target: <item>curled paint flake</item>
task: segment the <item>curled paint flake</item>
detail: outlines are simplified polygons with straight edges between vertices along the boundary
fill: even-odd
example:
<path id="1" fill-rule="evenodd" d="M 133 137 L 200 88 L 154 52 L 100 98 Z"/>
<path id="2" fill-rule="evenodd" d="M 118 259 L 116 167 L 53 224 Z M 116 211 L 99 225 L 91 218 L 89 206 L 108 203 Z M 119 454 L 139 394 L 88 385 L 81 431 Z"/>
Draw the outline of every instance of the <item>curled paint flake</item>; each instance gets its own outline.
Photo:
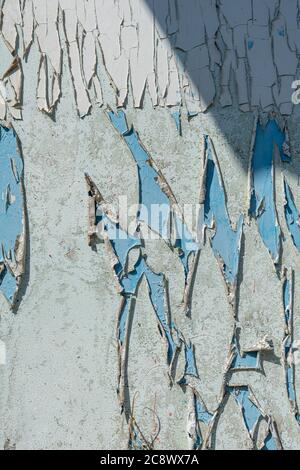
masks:
<path id="1" fill-rule="evenodd" d="M 294 198 L 291 190 L 285 178 L 284 180 L 284 210 L 286 223 L 294 244 L 298 251 L 300 251 L 300 227 L 299 223 L 300 217 L 298 210 L 295 204 Z"/>
<path id="2" fill-rule="evenodd" d="M 273 351 L 273 344 L 267 335 L 261 340 L 256 345 L 249 349 L 244 351 L 240 351 L 238 340 L 238 335 L 236 328 L 231 343 L 231 357 L 230 370 L 262 370 L 261 361 L 261 352 L 266 351 Z"/>
<path id="3" fill-rule="evenodd" d="M 239 264 L 241 239 L 243 227 L 243 215 L 239 217 L 236 230 L 233 229 L 227 210 L 225 193 L 218 161 L 211 141 L 209 137 L 205 135 L 204 158 L 204 170 L 202 186 L 202 196 L 200 201 L 201 207 L 199 221 L 199 232 L 204 235 L 207 228 L 209 230 L 211 246 L 220 268 L 227 288 L 230 304 L 235 308 L 235 302 L 237 281 Z"/>
<path id="4" fill-rule="evenodd" d="M 22 275 L 24 271 L 25 243 L 24 208 L 23 185 L 23 162 L 19 150 L 17 138 L 13 129 L 0 126 L 0 186 L 2 196 L 0 206 L 0 233 L 1 239 L 0 262 L 0 290 L 13 308 L 15 303 Z"/>
<path id="5" fill-rule="evenodd" d="M 280 155 L 282 161 L 289 162 L 291 158 L 288 150 L 286 129 L 281 130 L 274 118 L 269 120 L 264 128 L 257 118 L 255 125 L 251 153 L 250 176 L 250 191 L 249 216 L 256 219 L 260 235 L 271 256 L 275 266 L 279 264 L 281 249 L 281 232 L 278 220 L 274 198 L 273 163 L 273 153 L 274 143 L 278 147 Z"/>
<path id="6" fill-rule="evenodd" d="M 230 368 L 233 370 L 237 369 L 244 370 L 255 370 L 260 368 L 259 352 L 246 352 L 241 353 L 238 347 L 237 340 L 236 336 L 234 336 L 231 347 L 232 347 L 233 358 L 231 364 Z"/>

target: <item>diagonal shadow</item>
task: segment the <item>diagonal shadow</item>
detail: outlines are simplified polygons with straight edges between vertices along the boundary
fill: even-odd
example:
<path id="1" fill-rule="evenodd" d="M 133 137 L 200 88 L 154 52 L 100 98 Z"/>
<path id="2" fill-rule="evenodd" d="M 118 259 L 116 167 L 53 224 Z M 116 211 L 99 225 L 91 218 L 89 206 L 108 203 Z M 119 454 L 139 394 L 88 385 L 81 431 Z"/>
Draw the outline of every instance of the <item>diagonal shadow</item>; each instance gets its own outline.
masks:
<path id="1" fill-rule="evenodd" d="M 199 18 L 199 9 L 197 5 L 202 0 L 184 0 L 185 6 L 184 18 L 179 20 L 177 0 L 143 0 L 155 22 L 155 26 L 161 38 L 168 41 L 175 56 L 179 69 L 184 70 L 190 84 L 191 88 L 198 89 L 199 95 L 206 101 L 211 92 L 211 81 L 207 78 L 209 74 L 207 70 L 203 74 L 203 69 L 199 69 L 197 55 L 201 54 L 207 43 L 215 43 L 215 39 L 211 39 L 207 33 L 210 26 L 217 20 L 213 14 L 206 16 L 204 23 L 204 44 Z M 232 104 L 224 107 L 220 103 L 220 66 L 215 65 L 215 70 L 211 72 L 215 86 L 215 94 L 212 103 L 204 113 L 212 119 L 219 134 L 223 136 L 243 171 L 247 174 L 249 167 L 249 160 L 252 136 L 254 126 L 255 110 L 243 111 L 238 107 L 237 90 L 238 86 L 232 70 L 230 74 L 230 93 L 232 100 Z M 296 142 L 295 153 L 292 148 L 293 162 L 285 167 L 288 172 L 300 175 L 300 158 L 297 158 L 296 149 L 300 154 L 300 143 Z M 172 3 L 173 13 L 176 17 L 179 25 L 179 29 L 170 24 L 170 8 L 168 8 Z M 294 107 L 293 114 L 300 118 L 300 107 Z M 261 111 L 262 116 L 266 119 L 271 108 L 267 111 Z M 192 60 L 188 59 L 189 51 L 195 51 Z M 250 85 L 248 82 L 248 98 L 250 102 Z M 219 25 L 217 32 L 219 44 L 220 36 Z M 291 128 L 296 127 L 293 122 Z M 217 3 L 217 14 L 219 8 Z M 291 119 L 288 117 L 288 124 Z M 210 67 L 212 61 L 210 57 Z"/>

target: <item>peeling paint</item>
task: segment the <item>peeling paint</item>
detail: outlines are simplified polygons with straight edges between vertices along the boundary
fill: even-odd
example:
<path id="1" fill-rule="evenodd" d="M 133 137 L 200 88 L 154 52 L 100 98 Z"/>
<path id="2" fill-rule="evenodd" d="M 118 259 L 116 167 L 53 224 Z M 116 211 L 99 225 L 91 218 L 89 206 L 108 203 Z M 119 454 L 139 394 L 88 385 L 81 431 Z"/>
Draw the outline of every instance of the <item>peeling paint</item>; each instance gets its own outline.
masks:
<path id="1" fill-rule="evenodd" d="M 233 229 L 227 212 L 225 192 L 223 184 L 220 170 L 216 154 L 214 150 L 213 145 L 209 137 L 205 135 L 205 142 L 203 168 L 204 168 L 200 202 L 201 206 L 199 221 L 199 229 L 205 241 L 205 232 L 208 231 L 209 235 L 209 240 L 223 276 L 227 288 L 230 305 L 231 304 L 235 310 L 235 302 L 241 240 L 243 227 L 243 216 L 241 215 L 237 223 L 236 229 Z"/>
<path id="2" fill-rule="evenodd" d="M 300 251 L 300 234 L 299 217 L 299 213 L 295 204 L 294 198 L 291 190 L 285 178 L 284 181 L 284 210 L 286 223 L 294 244 L 298 251 Z"/>
<path id="3" fill-rule="evenodd" d="M 141 447 L 141 430 L 137 431 L 133 423 L 133 415 L 129 412 L 130 404 L 125 404 L 125 398 L 127 358 L 130 338 L 129 327 L 129 316 L 132 306 L 131 302 L 138 294 L 138 287 L 143 277 L 145 277 L 148 287 L 149 298 L 156 316 L 157 322 L 166 346 L 166 361 L 169 367 L 171 376 L 172 363 L 179 345 L 175 343 L 172 333 L 172 328 L 170 324 L 166 298 L 167 292 L 165 276 L 161 273 L 156 273 L 149 267 L 141 250 L 137 261 L 132 271 L 128 272 L 124 271 L 129 251 L 140 246 L 140 239 L 128 236 L 128 240 L 119 240 L 118 236 L 123 233 L 116 217 L 108 208 L 100 192 L 89 176 L 85 175 L 89 191 L 89 213 L 90 229 L 89 233 L 94 236 L 89 240 L 92 247 L 96 242 L 94 235 L 98 232 L 95 228 L 104 218 L 105 224 L 104 235 L 108 252 L 112 259 L 112 267 L 120 285 L 121 300 L 117 323 L 117 335 L 119 358 L 119 378 L 118 389 L 121 411 L 125 411 L 129 426 L 129 448 Z"/>
<path id="4" fill-rule="evenodd" d="M 134 403 L 126 402 L 126 365 L 130 344 L 130 320 L 133 314 L 140 283 L 145 280 L 158 327 L 164 346 L 169 385 L 181 387 L 187 394 L 188 407 L 186 429 L 190 449 L 213 448 L 212 440 L 228 396 L 233 396 L 254 449 L 274 450 L 282 447 L 273 416 L 264 413 L 248 384 L 231 385 L 232 376 L 242 371 L 263 373 L 261 361 L 263 352 L 274 352 L 271 339 L 267 334 L 251 348 L 242 351 L 239 340 L 238 295 L 244 218 L 242 213 L 234 225 L 230 220 L 221 169 L 211 138 L 205 134 L 203 154 L 199 159 L 203 171 L 198 232 L 202 243 L 187 225 L 172 189 L 132 126 L 128 126 L 124 109 L 132 102 L 135 108 L 143 107 L 145 94 L 149 95 L 153 108 L 169 108 L 169 114 L 181 137 L 185 113 L 188 121 L 218 101 L 225 107 L 237 102 L 241 111 L 277 111 L 279 115 L 288 116 L 292 114 L 291 85 L 296 76 L 300 49 L 299 32 L 299 1 L 217 0 L 190 0 L 188 9 L 184 0 L 45 0 L 2 0 L 1 5 L 1 29 L 0 48 L 5 51 L 6 60 L 0 75 L 0 120 L 22 119 L 24 75 L 23 69 L 35 44 L 38 55 L 36 102 L 39 110 L 54 117 L 62 94 L 63 54 L 67 56 L 77 113 L 82 118 L 90 113 L 93 106 L 101 106 L 109 101 L 102 88 L 104 73 L 108 76 L 118 111 L 107 110 L 110 122 L 130 152 L 136 165 L 140 206 L 136 216 L 134 233 L 128 233 L 89 176 L 85 176 L 89 192 L 89 245 L 97 251 L 97 243 L 104 241 L 120 300 L 116 321 L 116 335 L 119 357 L 118 392 L 121 410 L 125 414 L 129 434 L 128 447 L 134 449 L 152 449 L 158 435 L 146 438 L 135 416 Z M 181 262 L 184 276 L 183 313 L 190 317 L 193 279 L 201 249 L 208 239 L 226 287 L 227 299 L 233 311 L 233 329 L 223 372 L 220 396 L 216 409 L 208 409 L 199 391 L 200 378 L 198 373 L 192 336 L 185 340 L 172 319 L 168 303 L 168 280 L 164 273 L 152 271 L 143 242 L 143 223 L 160 236 Z M 254 126 L 249 173 L 249 218 L 256 221 L 260 236 L 270 255 L 279 278 L 281 274 L 282 236 L 277 214 L 274 179 L 274 144 L 278 147 L 282 162 L 291 162 L 286 122 L 281 128 L 272 114 L 265 125 L 257 118 Z M 2 246 L 0 264 L 0 289 L 12 306 L 15 302 L 24 268 L 25 236 L 22 158 L 17 152 L 17 139 L 12 129 L 1 128 L 0 140 L 2 191 Z M 282 356 L 287 396 L 292 412 L 300 425 L 295 386 L 295 365 L 293 361 L 293 271 L 285 269 L 282 281 L 284 320 Z M 284 210 L 287 227 L 296 248 L 300 252 L 299 215 L 290 187 L 284 179 Z M 175 383 L 176 355 L 184 354 L 185 364 L 183 377 Z M 257 444 L 256 433 L 261 420 L 268 426 L 262 444 Z M 162 211 L 160 217 L 151 213 L 152 204 L 157 204 Z M 133 268 L 129 264 L 129 256 L 135 250 L 138 256 Z M 190 318 L 184 318 L 186 330 L 191 331 Z M 232 96 L 232 77 L 236 87 L 236 96 Z"/>
<path id="5" fill-rule="evenodd" d="M 294 415 L 297 422 L 300 426 L 300 416 L 297 401 L 295 386 L 295 365 L 293 355 L 293 329 L 294 321 L 293 317 L 294 313 L 293 305 L 294 285 L 294 274 L 293 270 L 284 268 L 284 272 L 282 284 L 282 294 L 284 313 L 284 334 L 282 342 L 282 362 L 284 370 L 287 396 L 290 404 L 291 411 Z"/>
<path id="6" fill-rule="evenodd" d="M 139 186 L 139 203 L 140 207 L 137 214 L 137 226 L 140 221 L 144 221 L 149 227 L 152 230 L 161 236 L 161 238 L 167 242 L 171 249 L 175 249 L 184 268 L 185 280 L 184 308 L 187 314 L 190 310 L 189 299 L 189 293 L 192 275 L 199 248 L 184 221 L 182 212 L 170 187 L 159 169 L 152 158 L 141 144 L 137 133 L 133 127 L 128 128 L 124 111 L 119 111 L 116 114 L 109 110 L 108 115 L 111 122 L 122 138 L 123 138 L 131 153 L 137 166 Z M 175 244 L 171 242 L 170 223 L 173 223 L 175 231 Z M 157 207 L 160 211 L 153 214 L 153 207 Z"/>
<path id="7" fill-rule="evenodd" d="M 188 9 L 184 0 L 116 0 L 112 3 L 108 0 L 47 0 L 46 4 L 37 0 L 4 0 L 2 8 L 2 34 L 9 53 L 25 62 L 31 52 L 33 42 L 37 42 L 40 55 L 38 72 L 37 105 L 41 111 L 52 114 L 58 104 L 61 93 L 61 61 L 63 42 L 67 42 L 67 52 L 78 115 L 82 118 L 89 113 L 93 104 L 102 105 L 103 99 L 100 69 L 106 72 L 115 93 L 116 106 L 124 107 L 131 89 L 134 107 L 142 107 L 145 91 L 149 93 L 153 106 L 170 107 L 185 106 L 190 116 L 204 111 L 218 99 L 223 107 L 233 104 L 229 80 L 233 76 L 237 85 L 237 96 L 240 109 L 244 112 L 258 108 L 267 111 L 274 106 L 282 115 L 291 115 L 293 107 L 290 97 L 291 86 L 296 76 L 300 46 L 298 17 L 299 5 L 298 0 L 271 2 L 244 0 L 239 8 L 234 1 L 212 0 L 202 1 L 190 0 Z M 12 105 L 12 118 L 20 118 L 17 105 Z M 18 95 L 22 87 L 23 77 L 15 87 Z M 220 81 L 216 73 L 220 69 Z"/>
<path id="8" fill-rule="evenodd" d="M 269 424 L 266 436 L 264 440 L 264 444 L 261 450 L 281 450 L 282 446 L 273 421 L 271 417 L 265 415 L 255 397 L 252 390 L 249 386 L 228 386 L 227 389 L 228 393 L 233 396 L 237 404 L 240 409 L 244 424 L 250 438 L 255 446 L 254 435 L 261 419 L 265 419 Z"/>
<path id="9" fill-rule="evenodd" d="M 288 162 L 291 160 L 286 129 L 281 130 L 275 119 L 269 119 L 265 127 L 260 123 L 259 119 L 256 119 L 254 130 L 251 152 L 251 161 L 249 173 L 250 184 L 249 195 L 249 216 L 256 220 L 260 235 L 271 256 L 275 266 L 280 262 L 282 237 L 276 210 L 274 196 L 273 157 L 273 148 L 276 143 L 282 162 Z"/>
<path id="10" fill-rule="evenodd" d="M 0 264 L 0 289 L 3 294 L 13 308 L 16 301 L 19 287 L 24 270 L 25 250 L 25 233 L 23 183 L 23 164 L 16 135 L 13 129 L 0 126 L 0 181 L 2 198 L 0 214 L 1 249 Z"/>

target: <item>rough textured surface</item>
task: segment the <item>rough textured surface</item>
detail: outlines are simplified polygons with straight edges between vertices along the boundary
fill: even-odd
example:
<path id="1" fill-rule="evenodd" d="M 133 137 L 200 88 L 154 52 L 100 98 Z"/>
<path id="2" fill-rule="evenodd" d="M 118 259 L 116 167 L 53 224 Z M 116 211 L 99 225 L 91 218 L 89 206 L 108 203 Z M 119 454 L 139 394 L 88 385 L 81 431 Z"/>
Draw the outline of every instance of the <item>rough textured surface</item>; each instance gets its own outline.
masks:
<path id="1" fill-rule="evenodd" d="M 35 8 L 35 18 L 41 17 L 27 61 L 21 60 L 24 83 L 22 118 L 13 124 L 22 143 L 25 166 L 25 182 L 29 220 L 26 280 L 18 314 L 13 316 L 4 301 L 1 305 L 0 338 L 6 344 L 7 363 L 0 366 L 1 447 L 23 449 L 90 448 L 126 448 L 129 444 L 134 447 L 151 443 L 155 448 L 181 449 L 200 446 L 222 448 L 299 448 L 300 434 L 294 395 L 300 388 L 297 342 L 300 335 L 299 256 L 288 226 L 282 172 L 293 196 L 293 219 L 300 205 L 298 190 L 300 170 L 299 112 L 297 106 L 288 121 L 291 152 L 286 154 L 284 126 L 280 116 L 276 115 L 281 142 L 270 157 L 273 137 L 268 138 L 267 194 L 262 194 L 251 174 L 255 170 L 255 136 L 269 121 L 263 113 L 258 125 L 253 112 L 243 113 L 250 102 L 230 81 L 231 51 L 237 47 L 229 44 L 222 51 L 221 105 L 235 101 L 232 107 L 224 109 L 217 100 L 207 113 L 187 119 L 187 113 L 195 113 L 195 100 L 186 99 L 179 118 L 164 107 L 153 108 L 153 78 L 133 54 L 131 58 L 136 80 L 133 96 L 129 93 L 126 113 L 128 124 L 138 131 L 140 140 L 168 183 L 179 205 L 205 203 L 200 186 L 205 180 L 204 136 L 209 136 L 217 156 L 219 176 L 216 192 L 225 190 L 228 215 L 214 213 L 215 222 L 225 223 L 231 235 L 235 229 L 228 221 L 238 221 L 242 213 L 245 218 L 241 243 L 239 274 L 229 269 L 237 301 L 233 304 L 226 280 L 227 272 L 216 253 L 226 262 L 222 244 L 215 249 L 213 241 L 203 244 L 196 269 L 190 315 L 186 315 L 183 301 L 185 285 L 181 259 L 161 239 L 147 240 L 143 249 L 152 272 L 163 274 L 168 282 L 170 312 L 182 346 L 171 388 L 165 344 L 158 329 L 146 277 L 141 282 L 136 300 L 128 351 L 127 380 L 131 406 L 129 412 L 121 415 L 117 392 L 119 372 L 116 329 L 120 300 L 110 259 L 102 244 L 97 245 L 97 254 L 88 247 L 88 198 L 84 172 L 88 173 L 96 183 L 107 202 L 117 208 L 118 196 L 127 194 L 128 206 L 140 202 L 136 163 L 122 137 L 113 127 L 104 109 L 94 106 L 84 120 L 78 118 L 77 111 L 83 116 L 90 107 L 89 101 L 114 105 L 116 96 L 103 69 L 99 74 L 101 81 L 101 97 L 87 97 L 85 83 L 78 81 L 79 52 L 73 30 L 78 18 L 66 0 L 58 3 L 65 9 L 65 35 L 61 35 L 62 69 L 52 56 L 43 26 L 45 9 Z M 296 77 L 293 58 L 281 68 L 280 53 L 289 61 L 286 51 L 280 52 L 280 38 L 287 38 L 277 20 L 283 17 L 288 29 L 289 47 L 296 52 L 298 28 L 291 11 L 299 5 L 294 0 L 284 12 L 286 2 L 260 2 L 244 2 L 240 12 L 227 1 L 219 2 L 218 19 L 211 12 L 205 16 L 205 36 L 198 27 L 198 37 L 181 32 L 188 29 L 183 2 L 178 1 L 177 9 L 183 30 L 177 34 L 175 47 L 185 51 L 192 76 L 209 85 L 212 63 L 195 68 L 192 61 L 216 53 L 214 42 L 216 32 L 246 45 L 252 81 L 252 101 L 266 109 L 275 101 L 270 91 L 279 76 L 287 77 L 286 95 L 277 103 L 284 115 L 292 111 L 290 82 Z M 21 23 L 17 5 L 26 7 L 29 23 L 22 25 L 28 46 L 31 40 L 29 1 L 20 2 L 4 2 L 3 37 L 14 47 L 17 32 L 8 25 Z M 266 199 L 270 204 L 273 219 L 277 222 L 275 238 L 280 237 L 282 248 L 273 257 L 266 229 L 246 216 L 260 219 Z M 20 117 L 17 94 L 14 101 L 1 100 L 2 118 Z M 57 2 L 48 2 L 51 41 L 57 41 L 55 18 Z M 85 41 L 92 44 L 95 15 L 86 16 Z M 114 39 L 99 32 L 103 53 L 110 54 Z M 83 64 L 85 79 L 96 88 L 93 64 Z M 16 64 L 3 81 L 6 88 L 12 78 L 18 83 L 21 68 Z M 143 101 L 143 109 L 134 109 L 143 94 L 144 77 L 137 70 L 147 73 L 148 86 Z M 254 186 L 257 190 L 256 210 L 249 214 L 249 195 Z M 196 111 L 203 110 L 214 97 L 203 92 L 204 100 L 197 104 Z M 254 443 L 253 427 L 259 414 L 265 416 Z M 119 105 L 127 94 L 127 83 L 117 86 Z M 45 76 L 51 74 L 51 98 L 45 95 Z M 246 59 L 243 47 L 238 53 L 238 73 Z M 138 260 L 138 250 L 129 254 L 129 264 L 132 268 Z M 58 74 L 62 79 L 59 105 L 53 114 L 58 93 Z M 117 15 L 116 25 L 107 32 L 117 36 L 121 24 Z M 267 59 L 264 76 L 259 76 L 260 61 Z M 285 295 L 285 275 L 294 287 Z M 10 64 L 6 45 L 1 48 L 1 56 Z M 112 73 L 124 80 L 115 64 L 110 64 Z M 172 35 L 178 27 L 168 19 L 168 30 Z M 150 25 L 141 16 L 139 20 L 147 32 Z M 100 2 L 104 13 L 112 2 Z M 207 222 L 211 223 L 209 206 L 206 202 Z M 160 73 L 161 87 L 166 83 L 165 75 Z M 202 6 L 211 7 L 215 2 L 203 1 Z M 189 96 L 187 83 L 181 90 Z M 157 26 L 160 36 L 165 36 L 164 30 Z M 51 61 L 52 70 L 47 69 L 46 61 Z M 200 8 L 194 0 L 190 8 Z M 77 91 L 75 102 L 72 83 Z M 292 374 L 296 383 L 291 387 Z M 131 219 L 136 218 L 136 206 Z M 152 2 L 157 6 L 166 2 Z"/>
<path id="2" fill-rule="evenodd" d="M 294 106 L 290 99 L 292 83 L 296 78 L 300 45 L 299 10 L 299 0 L 241 0 L 237 6 L 234 0 L 178 0 L 1 0 L 2 24 L 1 46 L 5 49 L 6 61 L 9 66 L 1 75 L 1 86 L 0 115 L 4 120 L 8 111 L 16 119 L 21 119 L 22 85 L 22 64 L 31 52 L 34 39 L 39 47 L 39 61 L 37 65 L 38 81 L 36 89 L 36 98 L 39 109 L 53 115 L 61 93 L 61 45 L 66 40 L 69 65 L 78 114 L 82 117 L 88 114 L 93 104 L 103 104 L 103 73 L 109 77 L 115 91 L 115 103 L 119 106 L 125 105 L 131 89 L 134 107 L 143 106 L 144 92 L 148 90 L 153 106 L 163 106 L 178 107 L 184 104 L 190 115 L 205 111 L 216 99 L 223 106 L 232 105 L 236 100 L 241 110 L 246 111 L 258 107 L 267 110 L 275 106 L 282 115 L 291 115 Z M 233 77 L 236 87 L 236 93 L 232 94 L 230 83 Z M 8 60 L 10 53 L 12 65 Z"/>

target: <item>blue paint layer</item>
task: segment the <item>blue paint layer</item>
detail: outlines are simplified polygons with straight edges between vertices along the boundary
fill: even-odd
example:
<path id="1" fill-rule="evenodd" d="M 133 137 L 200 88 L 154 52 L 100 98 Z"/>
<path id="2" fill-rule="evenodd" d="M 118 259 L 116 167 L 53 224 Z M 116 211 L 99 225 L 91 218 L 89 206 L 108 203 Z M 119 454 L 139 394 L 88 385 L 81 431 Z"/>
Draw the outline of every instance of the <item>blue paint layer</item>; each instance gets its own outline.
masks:
<path id="1" fill-rule="evenodd" d="M 232 286 L 236 283 L 238 273 L 240 242 L 243 225 L 243 216 L 241 215 L 238 222 L 236 231 L 232 229 L 231 223 L 227 212 L 225 194 L 224 188 L 220 177 L 209 137 L 205 135 L 205 147 L 207 160 L 205 186 L 205 199 L 200 221 L 202 232 L 204 226 L 210 227 L 214 224 L 214 234 L 211 238 L 211 243 L 214 254 L 217 259 L 222 262 L 222 269 L 224 277 L 227 283 Z"/>
<path id="2" fill-rule="evenodd" d="M 206 408 L 197 397 L 196 393 L 193 394 L 194 403 L 195 416 L 197 424 L 195 431 L 194 439 L 193 444 L 193 450 L 197 450 L 201 448 L 203 441 L 201 433 L 199 426 L 199 423 L 202 423 L 208 426 L 212 420 L 213 416 L 212 414 L 208 412 Z"/>
<path id="3" fill-rule="evenodd" d="M 130 235 L 125 231 L 121 228 L 119 224 L 113 221 L 102 211 L 101 206 L 98 206 L 96 212 L 96 224 L 102 223 L 102 229 L 107 235 L 111 243 L 113 250 L 115 254 L 118 259 L 118 263 L 114 267 L 115 273 L 120 277 L 124 269 L 127 258 L 128 253 L 132 248 L 141 246 L 141 242 L 139 238 Z"/>
<path id="4" fill-rule="evenodd" d="M 194 353 L 194 348 L 191 342 L 189 342 L 189 343 L 185 345 L 185 362 L 186 360 L 185 369 L 185 374 L 192 375 L 190 376 L 198 377 L 198 375 Z"/>
<path id="5" fill-rule="evenodd" d="M 125 337 L 131 297 L 137 294 L 138 286 L 143 276 L 146 278 L 150 300 L 154 310 L 163 335 L 166 339 L 167 345 L 167 353 L 168 363 L 171 364 L 177 346 L 173 340 L 171 330 L 166 313 L 165 300 L 166 298 L 165 279 L 162 273 L 154 273 L 147 264 L 141 252 L 139 253 L 139 257 L 134 267 L 129 273 L 125 269 L 128 258 L 129 251 L 134 248 L 142 246 L 139 237 L 131 236 L 121 228 L 119 224 L 113 220 L 104 212 L 100 203 L 96 203 L 95 212 L 95 222 L 97 226 L 100 222 L 103 235 L 105 234 L 109 241 L 113 250 L 115 259 L 113 268 L 117 276 L 121 289 L 121 293 L 124 297 L 118 320 L 118 338 L 121 345 L 123 345 Z M 94 184 L 89 179 L 89 185 Z M 99 197 L 102 197 L 99 192 Z"/>
<path id="6" fill-rule="evenodd" d="M 152 271 L 146 263 L 142 255 L 141 254 L 133 270 L 122 277 L 121 282 L 123 289 L 123 295 L 127 296 L 135 294 L 139 283 L 143 275 L 145 276 L 148 286 L 149 296 L 159 324 L 167 341 L 168 347 L 167 356 L 169 365 L 171 363 L 175 352 L 176 346 L 173 340 L 171 331 L 165 311 L 165 298 L 166 294 L 165 289 L 165 280 L 163 274 L 157 274 Z M 125 335 L 126 322 L 129 310 L 129 300 L 127 297 L 120 316 L 119 325 L 119 338 L 122 343 Z"/>
<path id="7" fill-rule="evenodd" d="M 276 443 L 273 437 L 271 432 L 269 432 L 264 442 L 264 444 L 261 450 L 266 451 L 276 451 L 277 449 Z"/>
<path id="8" fill-rule="evenodd" d="M 181 114 L 180 110 L 176 111 L 173 111 L 171 115 L 175 122 L 177 130 L 180 136 L 182 135 L 182 129 L 181 118 Z"/>
<path id="9" fill-rule="evenodd" d="M 126 323 L 129 311 L 130 296 L 136 294 L 138 286 L 143 276 L 145 276 L 148 287 L 149 296 L 159 324 L 167 342 L 168 347 L 167 354 L 168 364 L 171 364 L 176 348 L 166 314 L 165 309 L 165 298 L 166 294 L 165 289 L 165 280 L 163 274 L 156 274 L 150 269 L 142 255 L 141 254 L 132 271 L 122 277 L 120 281 L 123 288 L 123 294 L 125 297 L 125 301 L 119 319 L 119 331 L 118 335 L 121 342 L 123 344 L 126 328 Z"/>
<path id="10" fill-rule="evenodd" d="M 300 251 L 300 232 L 299 219 L 300 221 L 299 213 L 295 204 L 293 195 L 289 186 L 284 179 L 284 186 L 285 202 L 284 206 L 285 218 L 288 229 L 291 236 L 294 244 L 298 251 Z"/>
<path id="11" fill-rule="evenodd" d="M 147 281 L 149 292 L 150 299 L 154 310 L 156 314 L 158 321 L 164 333 L 167 340 L 168 346 L 168 350 L 167 354 L 168 358 L 168 363 L 170 364 L 173 358 L 176 347 L 173 340 L 168 322 L 166 317 L 165 310 L 165 298 L 166 294 L 165 289 L 165 280 L 163 274 L 159 273 L 159 274 L 154 273 L 144 261 L 144 273 Z"/>
<path id="12" fill-rule="evenodd" d="M 210 423 L 213 417 L 213 414 L 209 412 L 197 398 L 196 396 L 195 398 L 195 405 L 196 417 L 197 421 L 201 422 L 207 425 Z"/>
<path id="13" fill-rule="evenodd" d="M 24 203 L 21 180 L 23 173 L 23 164 L 21 156 L 18 150 L 17 138 L 13 130 L 0 126 L 0 189 L 1 193 L 0 206 L 0 237 L 1 241 L 0 260 L 2 267 L 2 271 L 0 277 L 0 290 L 12 305 L 18 286 L 17 280 L 13 273 L 8 266 L 7 259 L 13 266 L 16 262 L 15 255 L 15 248 L 18 237 L 23 234 L 23 217 Z"/>
<path id="14" fill-rule="evenodd" d="M 244 386 L 234 387 L 228 386 L 227 389 L 229 393 L 233 396 L 236 402 L 239 406 L 241 410 L 245 426 L 251 436 L 259 418 L 261 417 L 261 413 L 257 406 L 250 400 L 250 395 L 248 386 Z"/>
<path id="15" fill-rule="evenodd" d="M 237 341 L 236 334 L 235 334 L 233 338 L 231 347 L 234 354 L 234 355 L 230 368 L 233 369 L 240 369 L 255 370 L 259 367 L 259 363 L 258 352 L 254 351 L 249 352 L 245 352 L 242 356 L 240 353 Z"/>
<path id="16" fill-rule="evenodd" d="M 274 198 L 273 163 L 273 148 L 275 143 L 278 147 L 280 155 L 282 161 L 289 162 L 291 158 L 287 150 L 285 130 L 281 130 L 274 119 L 268 121 L 264 128 L 258 120 L 257 124 L 252 156 L 251 165 L 251 195 L 249 213 L 257 222 L 260 235 L 271 256 L 274 263 L 277 264 L 279 260 L 281 244 L 281 234 L 278 222 Z"/>
<path id="17" fill-rule="evenodd" d="M 183 377 L 178 381 L 179 386 L 180 385 L 186 385 L 187 383 L 187 375 L 192 376 L 198 378 L 198 374 L 196 364 L 194 352 L 194 348 L 193 344 L 190 342 L 188 343 L 184 343 L 185 361 L 185 369 Z"/>
<path id="18" fill-rule="evenodd" d="M 110 111 L 108 115 L 113 125 L 123 138 L 131 153 L 137 166 L 139 182 L 139 210 L 137 216 L 137 221 L 145 221 L 150 228 L 166 240 L 170 240 L 169 227 L 170 218 L 173 214 L 176 233 L 176 240 L 174 248 L 178 248 L 179 252 L 179 257 L 183 265 L 186 279 L 188 274 L 188 260 L 191 253 L 197 252 L 199 248 L 197 244 L 193 239 L 187 227 L 172 210 L 170 200 L 166 193 L 163 191 L 158 183 L 159 174 L 151 164 L 149 155 L 143 147 L 139 140 L 138 136 L 133 127 L 130 130 L 127 125 L 125 113 L 122 110 L 117 113 Z"/>
<path id="19" fill-rule="evenodd" d="M 291 302 L 290 295 L 290 281 L 287 279 L 285 279 L 283 283 L 283 300 L 284 308 L 285 322 L 287 327 L 289 323 L 289 322 L 291 318 L 291 305 L 290 300 Z"/>
<path id="20" fill-rule="evenodd" d="M 226 388 L 227 392 L 233 396 L 241 411 L 244 423 L 247 430 L 252 441 L 254 432 L 260 418 L 266 418 L 259 409 L 253 402 L 250 398 L 250 392 L 249 387 L 245 385 L 246 386 L 227 386 Z M 270 430 L 264 442 L 264 447 L 260 450 L 277 450 L 276 442 Z"/>

